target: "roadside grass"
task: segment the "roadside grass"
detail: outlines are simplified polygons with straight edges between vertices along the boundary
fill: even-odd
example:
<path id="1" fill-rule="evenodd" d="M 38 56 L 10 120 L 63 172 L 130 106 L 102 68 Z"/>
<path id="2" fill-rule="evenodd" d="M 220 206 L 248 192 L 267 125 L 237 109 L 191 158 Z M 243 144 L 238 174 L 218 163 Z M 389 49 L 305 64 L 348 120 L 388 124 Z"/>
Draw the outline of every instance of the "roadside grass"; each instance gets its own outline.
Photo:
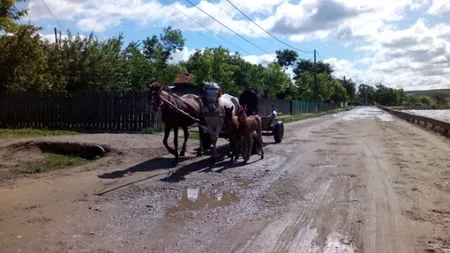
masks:
<path id="1" fill-rule="evenodd" d="M 197 140 L 201 139 L 200 138 L 199 132 L 190 132 L 189 134 L 189 138 Z"/>
<path id="2" fill-rule="evenodd" d="M 82 165 L 88 163 L 89 161 L 80 157 L 74 156 L 69 156 L 56 154 L 52 154 L 47 156 L 43 159 L 39 161 L 30 164 L 26 167 L 20 170 L 20 173 L 27 174 L 34 174 L 52 171 L 55 170 L 71 167 Z"/>
<path id="3" fill-rule="evenodd" d="M 145 134 L 151 134 L 152 135 L 156 133 L 155 129 L 151 127 L 144 129 L 143 132 Z"/>
<path id="4" fill-rule="evenodd" d="M 280 120 L 284 123 L 286 123 L 293 122 L 310 118 L 318 117 L 326 115 L 332 114 L 349 110 L 353 109 L 354 108 L 350 106 L 348 107 L 340 108 L 338 109 L 321 112 L 315 113 L 303 114 L 299 114 L 291 115 L 284 117 L 280 117 L 279 120 Z"/>
<path id="5" fill-rule="evenodd" d="M 74 131 L 64 130 L 59 130 L 41 129 L 24 128 L 20 129 L 0 129 L 0 137 L 26 137 L 43 136 L 47 136 L 66 135 L 74 135 L 78 134 L 78 133 Z"/>

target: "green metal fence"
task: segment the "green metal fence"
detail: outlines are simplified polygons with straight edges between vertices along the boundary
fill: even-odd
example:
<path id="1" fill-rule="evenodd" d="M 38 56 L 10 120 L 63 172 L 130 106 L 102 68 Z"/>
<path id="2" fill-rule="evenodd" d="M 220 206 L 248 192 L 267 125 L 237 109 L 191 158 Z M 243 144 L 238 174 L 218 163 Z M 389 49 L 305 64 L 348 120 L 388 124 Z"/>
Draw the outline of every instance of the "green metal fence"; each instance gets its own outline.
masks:
<path id="1" fill-rule="evenodd" d="M 311 113 L 315 112 L 315 103 L 313 102 L 295 100 L 291 100 L 291 114 Z M 337 108 L 337 104 L 322 103 L 318 103 L 317 106 L 318 111 L 325 111 L 332 110 Z"/>

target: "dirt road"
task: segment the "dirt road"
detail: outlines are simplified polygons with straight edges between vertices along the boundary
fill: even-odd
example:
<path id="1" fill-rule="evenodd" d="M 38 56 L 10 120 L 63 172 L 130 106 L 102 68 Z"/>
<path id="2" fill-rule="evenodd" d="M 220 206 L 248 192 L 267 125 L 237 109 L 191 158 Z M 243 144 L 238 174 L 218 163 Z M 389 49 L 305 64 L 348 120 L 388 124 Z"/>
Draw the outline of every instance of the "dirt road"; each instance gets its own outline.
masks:
<path id="1" fill-rule="evenodd" d="M 230 165 L 227 160 L 212 166 L 206 157 L 188 159 L 175 168 L 171 168 L 169 156 L 146 161 L 148 146 L 120 143 L 121 148 L 129 147 L 128 151 L 115 154 L 87 169 L 79 168 L 72 172 L 57 172 L 35 178 L 28 178 L 17 180 L 0 189 L 0 252 L 196 252 L 381 252 L 385 253 L 436 252 L 450 253 L 450 140 L 391 116 L 378 109 L 367 107 L 314 119 L 288 124 L 282 144 L 273 144 L 271 137 L 266 137 L 266 158 L 252 157 L 248 165 Z M 194 140 L 190 145 L 190 153 L 196 145 Z"/>

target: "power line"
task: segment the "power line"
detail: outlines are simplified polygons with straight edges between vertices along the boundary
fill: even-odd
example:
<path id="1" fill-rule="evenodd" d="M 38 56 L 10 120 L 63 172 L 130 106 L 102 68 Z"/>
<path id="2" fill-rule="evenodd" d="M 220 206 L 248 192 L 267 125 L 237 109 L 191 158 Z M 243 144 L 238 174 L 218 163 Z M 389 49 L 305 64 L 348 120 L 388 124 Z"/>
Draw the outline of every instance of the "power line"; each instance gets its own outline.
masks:
<path id="1" fill-rule="evenodd" d="M 257 26 L 266 33 L 281 43 L 291 48 L 300 52 L 307 53 L 312 53 L 314 52 L 302 50 L 292 46 L 284 42 L 273 35 L 264 29 L 255 22 L 243 12 L 237 7 L 229 0 L 225 0 L 231 5 L 243 15 L 250 21 Z"/>
<path id="2" fill-rule="evenodd" d="M 233 20 L 234 20 L 234 17 L 230 14 L 221 8 L 218 6 L 220 5 L 216 5 L 217 9 L 218 9 L 222 12 L 228 16 Z M 265 37 L 263 37 L 264 39 L 273 44 L 274 44 L 274 42 Z M 249 27 L 249 28 L 252 32 L 256 32 L 255 31 L 253 28 Z"/>
<path id="3" fill-rule="evenodd" d="M 202 33 L 199 34 L 203 36 L 207 39 L 213 42 L 214 43 L 216 43 L 216 41 L 215 41 L 211 38 Z M 157 1 L 154 2 L 156 3 L 163 8 L 169 11 L 169 9 L 165 6 L 161 4 Z M 181 18 L 177 16 L 174 16 L 174 17 L 183 22 L 186 21 Z"/>
<path id="4" fill-rule="evenodd" d="M 182 11 L 172 5 L 167 1 L 165 0 L 161 0 L 164 2 L 174 9 L 182 14 L 202 27 L 213 34 L 227 42 L 240 50 L 248 54 L 250 54 L 249 52 L 243 49 L 225 38 L 216 33 L 209 29 L 205 26 L 199 22 L 189 16 Z"/>
<path id="5" fill-rule="evenodd" d="M 321 61 L 323 61 L 321 56 L 320 55 L 319 51 L 316 51 L 318 55 L 319 59 L 319 61 L 323 62 Z"/>
<path id="6" fill-rule="evenodd" d="M 233 33 L 249 43 L 250 44 L 264 52 L 268 54 L 270 53 L 260 47 L 256 45 L 233 30 L 229 28 L 229 27 L 225 25 L 209 14 L 193 3 L 189 0 L 185 0 L 195 7 L 210 17 Z"/>
<path id="7" fill-rule="evenodd" d="M 61 24 L 55 17 L 51 10 L 45 1 L 46 0 L 42 0 L 43 3 L 46 9 L 52 17 L 54 21 L 58 24 L 61 30 L 65 30 Z"/>

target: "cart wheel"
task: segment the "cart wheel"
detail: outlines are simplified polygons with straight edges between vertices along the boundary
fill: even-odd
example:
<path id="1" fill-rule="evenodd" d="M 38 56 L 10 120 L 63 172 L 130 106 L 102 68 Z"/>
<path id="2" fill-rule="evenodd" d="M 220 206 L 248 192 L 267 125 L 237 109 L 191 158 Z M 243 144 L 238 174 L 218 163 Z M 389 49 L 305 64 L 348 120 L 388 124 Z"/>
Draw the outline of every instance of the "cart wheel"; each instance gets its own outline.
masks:
<path id="1" fill-rule="evenodd" d="M 211 146 L 212 142 L 210 134 L 208 132 L 204 132 L 202 128 L 200 128 L 199 133 L 199 137 L 202 143 L 202 144 L 204 150 L 208 150 Z"/>
<path id="2" fill-rule="evenodd" d="M 275 124 L 273 132 L 274 138 L 275 143 L 281 143 L 282 140 L 284 135 L 284 126 L 283 122 L 279 121 Z"/>

